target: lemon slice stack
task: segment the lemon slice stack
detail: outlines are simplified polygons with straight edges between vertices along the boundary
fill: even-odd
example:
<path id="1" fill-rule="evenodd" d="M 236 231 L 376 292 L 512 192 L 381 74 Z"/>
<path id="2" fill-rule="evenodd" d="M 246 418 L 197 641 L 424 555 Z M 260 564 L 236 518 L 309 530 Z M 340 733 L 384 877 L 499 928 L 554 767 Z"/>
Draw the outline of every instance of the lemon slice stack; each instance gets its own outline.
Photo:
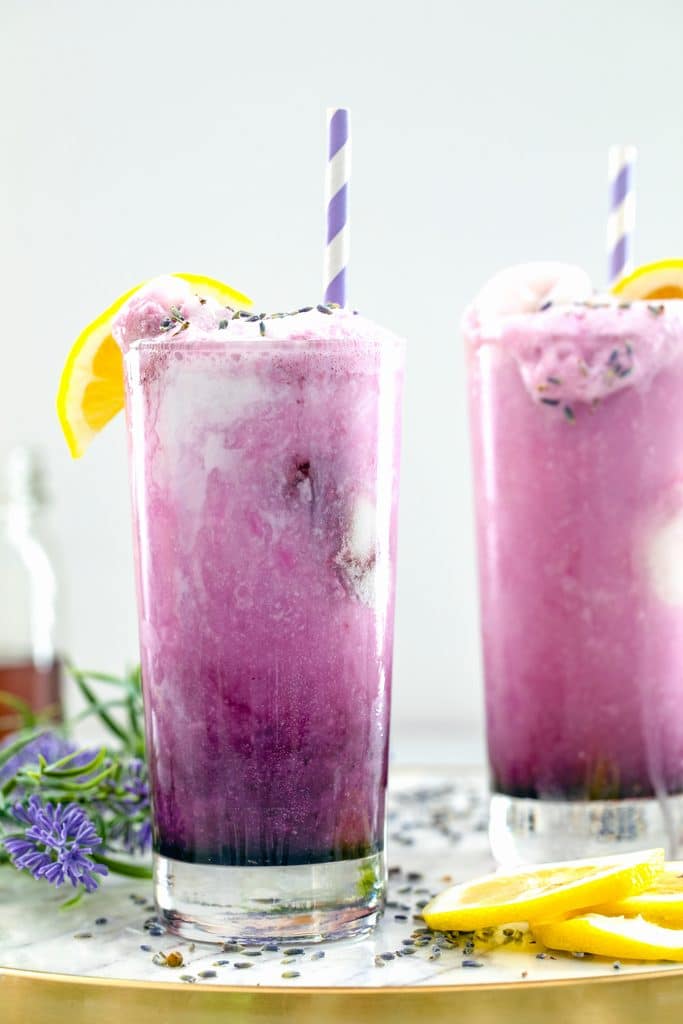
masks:
<path id="1" fill-rule="evenodd" d="M 546 947 L 562 951 L 591 953 L 612 958 L 683 961 L 683 862 L 664 862 L 664 851 L 657 849 L 627 855 L 555 863 L 490 875 L 449 888 L 434 898 L 422 911 L 428 927 L 441 931 L 469 931 L 526 921 L 534 937 Z"/>

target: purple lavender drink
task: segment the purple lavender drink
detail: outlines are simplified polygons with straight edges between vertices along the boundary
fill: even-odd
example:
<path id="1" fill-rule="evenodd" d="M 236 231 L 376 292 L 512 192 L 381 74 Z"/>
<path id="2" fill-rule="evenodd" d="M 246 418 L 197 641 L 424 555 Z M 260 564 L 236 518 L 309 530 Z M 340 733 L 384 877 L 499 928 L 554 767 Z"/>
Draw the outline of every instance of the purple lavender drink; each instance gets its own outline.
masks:
<path id="1" fill-rule="evenodd" d="M 391 675 L 403 342 L 348 311 L 321 307 L 285 317 L 238 318 L 195 297 L 183 281 L 162 279 L 134 297 L 118 319 L 117 334 L 124 350 L 137 564 L 140 635 L 154 814 L 156 899 L 171 928 L 187 936 L 316 938 L 357 932 L 371 927 L 381 907 L 384 888 L 384 812 Z"/>

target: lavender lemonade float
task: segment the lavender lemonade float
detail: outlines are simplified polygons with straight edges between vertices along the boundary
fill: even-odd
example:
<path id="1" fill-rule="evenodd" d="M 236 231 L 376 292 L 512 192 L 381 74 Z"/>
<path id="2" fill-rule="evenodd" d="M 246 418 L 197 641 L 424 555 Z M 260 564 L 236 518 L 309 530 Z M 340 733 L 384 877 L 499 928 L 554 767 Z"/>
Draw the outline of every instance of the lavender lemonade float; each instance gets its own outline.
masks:
<path id="1" fill-rule="evenodd" d="M 70 450 L 76 457 L 126 400 L 147 752 L 152 794 L 156 905 L 172 931 L 192 938 L 312 940 L 361 933 L 372 927 L 383 907 L 386 878 L 384 839 L 404 342 L 345 307 L 347 255 L 348 112 L 336 110 L 330 120 L 325 301 L 281 313 L 253 313 L 245 297 L 219 282 L 189 274 L 160 278 L 125 295 L 82 334 L 67 361 L 57 402 Z"/>
<path id="2" fill-rule="evenodd" d="M 482 289 L 463 320 L 468 361 L 489 753 L 492 791 L 491 840 L 499 861 L 551 860 L 603 851 L 665 845 L 673 856 L 681 839 L 683 803 L 683 313 L 680 265 L 674 262 L 645 267 L 616 288 L 620 294 L 597 295 L 583 270 L 558 264 L 531 264 L 501 272 Z"/>
<path id="3" fill-rule="evenodd" d="M 309 935 L 355 927 L 378 909 L 383 883 L 384 807 L 391 666 L 402 346 L 393 336 L 352 313 L 324 305 L 285 316 L 237 317 L 194 296 L 182 282 L 166 278 L 133 297 L 114 328 L 124 351 L 137 551 L 142 663 L 148 719 L 148 745 L 154 797 L 157 901 L 172 921 L 189 925 L 193 914 L 179 893 L 192 893 L 209 928 L 210 906 L 231 889 L 230 932 L 240 933 L 240 916 L 246 914 L 255 933 Z M 216 930 L 226 933 L 226 909 L 216 910 Z M 287 910 L 301 923 L 282 922 Z"/>

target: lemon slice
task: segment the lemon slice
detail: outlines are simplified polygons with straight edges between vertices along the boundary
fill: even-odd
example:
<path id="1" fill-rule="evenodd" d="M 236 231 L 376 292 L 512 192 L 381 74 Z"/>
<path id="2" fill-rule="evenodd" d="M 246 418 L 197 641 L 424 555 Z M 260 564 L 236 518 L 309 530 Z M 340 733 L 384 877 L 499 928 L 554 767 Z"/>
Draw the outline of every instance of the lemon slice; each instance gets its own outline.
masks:
<path id="1" fill-rule="evenodd" d="M 627 300 L 648 300 L 653 301 L 665 299 L 683 299 L 683 259 L 674 260 L 664 260 L 642 266 L 638 268 L 631 274 L 615 283 L 611 289 L 613 293 Z"/>
<path id="2" fill-rule="evenodd" d="M 548 920 L 603 903 L 612 902 L 648 888 L 661 872 L 664 858 L 663 850 L 656 849 L 637 853 L 598 858 L 545 864 L 517 870 L 511 873 L 496 873 L 449 888 L 432 900 L 423 910 L 423 916 L 428 926 L 437 930 L 469 930 L 511 922 Z"/>
<path id="3" fill-rule="evenodd" d="M 663 873 L 654 881 L 652 886 L 638 894 L 594 908 L 595 913 L 611 916 L 642 917 L 651 922 L 673 928 L 683 928 L 683 862 L 665 862 Z"/>
<path id="4" fill-rule="evenodd" d="M 116 315 L 128 299 L 144 285 L 138 285 L 121 296 L 96 319 L 83 330 L 71 348 L 62 372 L 56 402 L 58 416 L 72 457 L 77 458 L 83 455 L 92 440 L 102 429 L 124 406 L 124 384 L 122 354 L 112 335 L 112 325 Z M 249 308 L 252 303 L 247 297 L 222 282 L 201 275 L 180 273 L 175 275 L 187 282 L 201 295 L 238 309 Z"/>
<path id="5" fill-rule="evenodd" d="M 556 950 L 591 953 L 612 958 L 683 961 L 683 929 L 673 929 L 654 924 L 641 918 L 611 917 L 595 913 L 584 915 L 534 926 L 533 933 L 545 946 Z"/>

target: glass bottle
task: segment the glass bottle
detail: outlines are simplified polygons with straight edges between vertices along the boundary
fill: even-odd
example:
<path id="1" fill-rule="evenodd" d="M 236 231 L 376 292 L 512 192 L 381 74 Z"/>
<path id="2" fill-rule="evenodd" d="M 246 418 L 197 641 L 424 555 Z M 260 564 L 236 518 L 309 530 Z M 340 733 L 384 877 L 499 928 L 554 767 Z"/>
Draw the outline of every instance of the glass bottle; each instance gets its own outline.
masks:
<path id="1" fill-rule="evenodd" d="M 33 712 L 46 714 L 57 719 L 61 716 L 60 691 L 60 668 L 55 643 L 57 583 L 46 535 L 48 501 L 43 470 L 39 460 L 30 448 L 16 446 L 8 452 L 0 476 L 0 739 L 21 726 L 22 720 L 17 710 L 18 701 L 28 705 Z"/>

